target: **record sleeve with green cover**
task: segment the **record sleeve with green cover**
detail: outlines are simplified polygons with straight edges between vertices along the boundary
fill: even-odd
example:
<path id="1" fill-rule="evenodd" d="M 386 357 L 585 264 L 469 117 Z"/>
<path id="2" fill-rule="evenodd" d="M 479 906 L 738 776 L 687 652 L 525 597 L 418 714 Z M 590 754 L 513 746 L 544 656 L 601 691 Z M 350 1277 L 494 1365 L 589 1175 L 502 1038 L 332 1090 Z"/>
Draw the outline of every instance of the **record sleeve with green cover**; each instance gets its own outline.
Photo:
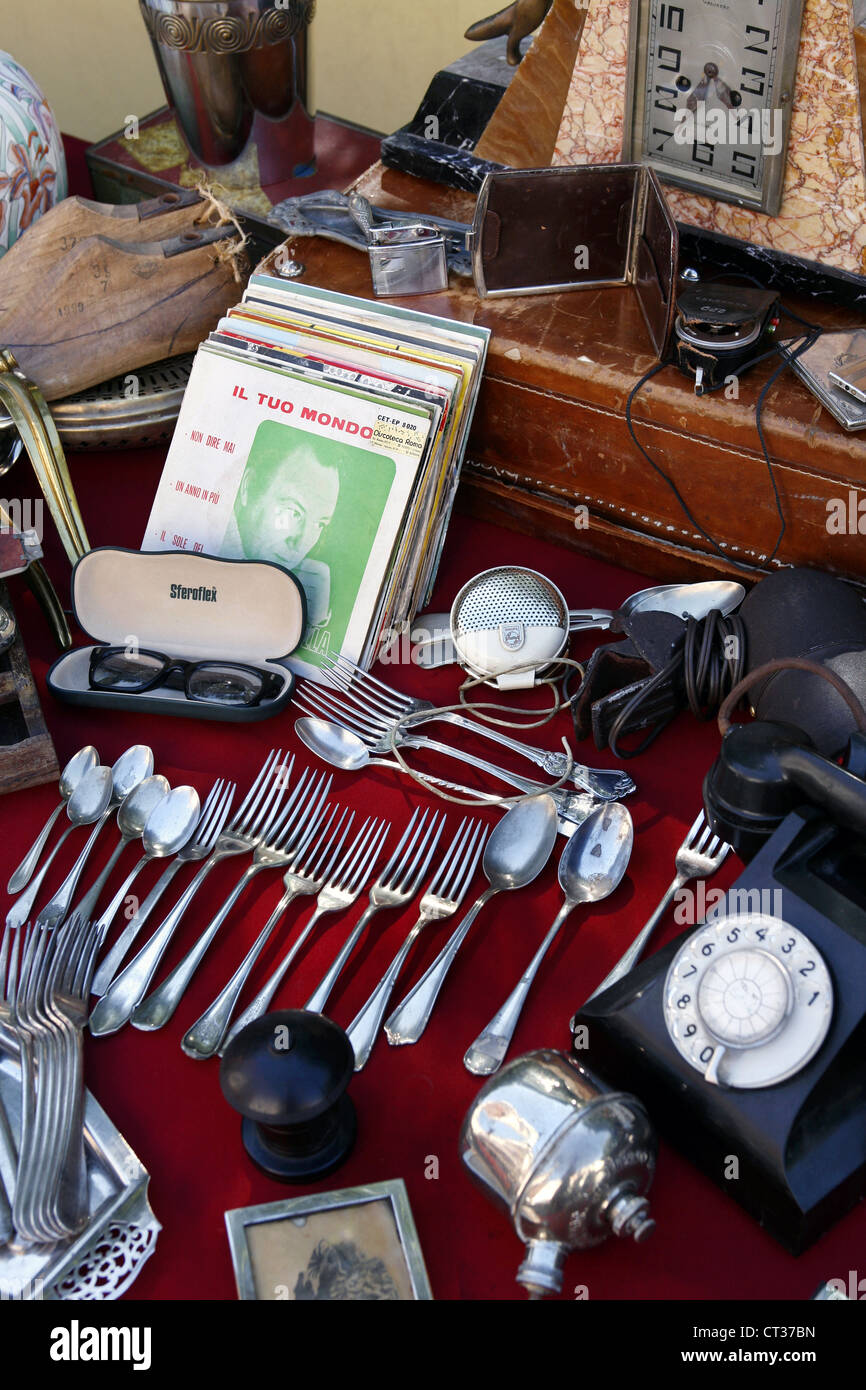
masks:
<path id="1" fill-rule="evenodd" d="M 292 661 L 292 668 L 310 675 L 327 655 L 341 653 L 356 661 L 364 655 L 370 628 L 419 475 L 433 422 L 432 413 L 403 403 L 383 405 L 378 398 L 334 384 L 315 385 L 271 366 L 243 361 L 207 344 L 199 350 L 141 548 L 202 551 L 226 557 L 270 560 L 289 570 L 304 587 L 308 609 L 308 629 Z"/>

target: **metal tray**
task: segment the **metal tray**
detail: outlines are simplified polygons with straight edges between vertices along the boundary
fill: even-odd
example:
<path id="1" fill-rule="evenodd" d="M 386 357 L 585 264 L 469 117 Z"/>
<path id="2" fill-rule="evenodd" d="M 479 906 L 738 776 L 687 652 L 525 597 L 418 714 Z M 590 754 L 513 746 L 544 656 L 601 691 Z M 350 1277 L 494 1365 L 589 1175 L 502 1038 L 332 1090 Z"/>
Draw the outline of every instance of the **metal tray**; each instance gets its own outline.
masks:
<path id="1" fill-rule="evenodd" d="M 51 404 L 51 411 L 63 445 L 69 451 L 150 447 L 168 443 L 172 436 L 192 367 L 194 354 L 185 354 L 152 364 Z M 7 430 L 13 429 L 12 422 L 0 407 L 0 446 Z M 128 394 L 134 378 L 136 395 Z"/>
<path id="2" fill-rule="evenodd" d="M 115 1300 L 127 1290 L 154 1249 L 160 1226 L 150 1207 L 147 1194 L 150 1175 L 88 1090 L 86 1094 L 85 1121 L 86 1156 L 90 1198 L 90 1223 L 78 1238 L 49 1246 L 0 1248 L 0 1300 Z M 17 1062 L 0 1052 L 0 1092 L 17 1144 L 20 1121 L 19 1071 Z M 3 1178 L 10 1195 L 14 1190 L 14 1175 L 3 1169 Z"/>

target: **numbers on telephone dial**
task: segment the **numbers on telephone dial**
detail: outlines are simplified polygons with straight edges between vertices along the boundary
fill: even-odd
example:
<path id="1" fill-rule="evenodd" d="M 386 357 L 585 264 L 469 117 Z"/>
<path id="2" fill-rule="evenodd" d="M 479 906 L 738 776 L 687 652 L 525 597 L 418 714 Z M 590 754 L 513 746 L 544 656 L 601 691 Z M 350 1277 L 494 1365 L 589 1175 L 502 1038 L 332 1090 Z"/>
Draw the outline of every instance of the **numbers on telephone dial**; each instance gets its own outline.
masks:
<path id="1" fill-rule="evenodd" d="M 781 918 L 757 913 L 731 915 L 705 924 L 686 940 L 670 964 L 664 988 L 664 1013 L 667 1030 L 679 1053 L 712 1084 L 735 1088 L 758 1088 L 778 1084 L 800 1071 L 817 1052 L 829 1030 L 833 1006 L 832 982 L 825 961 L 806 936 Z"/>

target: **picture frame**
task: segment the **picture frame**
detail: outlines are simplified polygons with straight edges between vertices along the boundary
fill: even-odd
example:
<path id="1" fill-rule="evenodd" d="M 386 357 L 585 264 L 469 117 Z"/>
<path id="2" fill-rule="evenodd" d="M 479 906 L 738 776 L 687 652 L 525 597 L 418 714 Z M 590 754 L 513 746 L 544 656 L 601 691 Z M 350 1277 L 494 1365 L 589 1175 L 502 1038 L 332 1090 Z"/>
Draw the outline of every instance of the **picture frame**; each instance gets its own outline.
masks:
<path id="1" fill-rule="evenodd" d="M 240 1301 L 429 1301 L 433 1296 L 404 1181 L 396 1179 L 336 1191 L 226 1211 L 225 1220 Z"/>

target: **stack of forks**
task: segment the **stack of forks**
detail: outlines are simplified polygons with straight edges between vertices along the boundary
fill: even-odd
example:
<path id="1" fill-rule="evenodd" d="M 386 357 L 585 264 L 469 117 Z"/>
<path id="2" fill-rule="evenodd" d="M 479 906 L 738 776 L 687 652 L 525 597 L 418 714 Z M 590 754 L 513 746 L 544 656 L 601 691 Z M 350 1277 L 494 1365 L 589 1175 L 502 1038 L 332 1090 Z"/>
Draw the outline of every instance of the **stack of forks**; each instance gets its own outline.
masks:
<path id="1" fill-rule="evenodd" d="M 14 1192 L 11 1203 L 11 1225 L 18 1240 L 28 1245 L 53 1243 L 79 1233 L 87 1225 L 89 1204 L 84 1146 L 84 1089 L 81 1033 L 87 1018 L 87 1003 L 99 941 L 98 927 L 72 917 L 63 927 L 53 930 L 39 924 L 23 929 L 5 928 L 0 951 L 0 1021 L 7 1046 L 18 1053 L 21 1075 L 21 1121 Z"/>

